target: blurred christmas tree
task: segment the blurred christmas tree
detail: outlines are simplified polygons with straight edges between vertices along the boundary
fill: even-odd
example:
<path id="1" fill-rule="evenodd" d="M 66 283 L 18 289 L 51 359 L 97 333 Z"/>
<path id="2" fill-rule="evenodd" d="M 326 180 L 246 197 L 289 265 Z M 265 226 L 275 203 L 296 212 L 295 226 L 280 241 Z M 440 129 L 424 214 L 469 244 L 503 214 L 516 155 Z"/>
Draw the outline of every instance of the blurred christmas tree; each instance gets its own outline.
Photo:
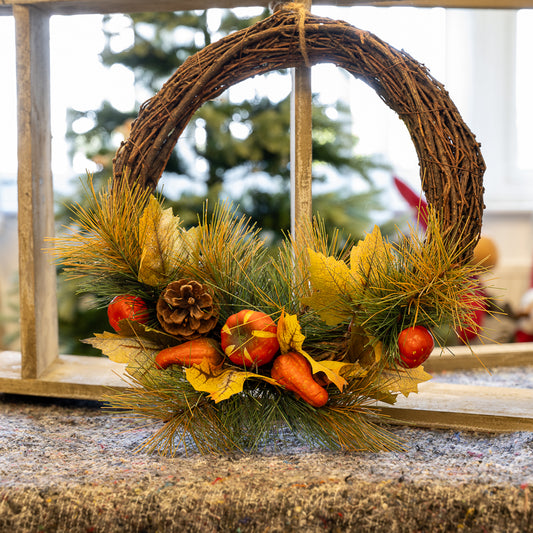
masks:
<path id="1" fill-rule="evenodd" d="M 186 223 L 195 224 L 207 197 L 213 206 L 219 199 L 229 199 L 263 229 L 265 237 L 275 243 L 288 228 L 290 219 L 289 168 L 290 76 L 288 72 L 278 72 L 256 82 L 243 99 L 228 91 L 219 98 L 203 105 L 180 138 L 161 180 L 164 193 Z M 137 114 L 140 103 L 153 95 L 188 56 L 233 31 L 247 27 L 269 14 L 267 10 L 218 10 L 120 15 L 120 28 L 116 29 L 117 15 L 105 16 L 103 24 L 106 41 L 100 60 L 108 67 L 119 65 L 133 71 L 138 102 L 130 111 L 117 110 L 106 100 L 98 110 L 84 111 L 70 110 L 69 117 L 72 154 L 81 153 L 99 165 L 97 175 L 107 179 L 111 173 L 112 159 L 121 140 L 128 135 L 129 126 Z M 347 107 L 340 102 L 323 104 L 317 94 L 313 96 L 313 183 L 322 185 L 321 192 L 313 194 L 313 205 L 329 227 L 341 227 L 357 241 L 372 224 L 373 211 L 380 209 L 379 192 L 373 185 L 371 171 L 384 167 L 376 157 L 358 155 L 355 151 L 358 139 L 351 133 L 351 119 Z M 84 322 L 76 313 L 70 312 L 61 319 L 69 322 L 59 327 L 71 338 L 82 338 L 88 330 L 76 331 Z M 278 100 L 260 92 L 270 85 L 286 85 L 285 94 Z M 76 121 L 89 119 L 92 127 L 76 133 Z M 124 41 L 125 34 L 130 36 L 128 46 L 116 44 Z M 336 187 L 327 186 L 333 176 Z M 80 352 L 78 348 L 70 347 L 70 351 Z M 95 331 L 93 322 L 89 330 Z"/>

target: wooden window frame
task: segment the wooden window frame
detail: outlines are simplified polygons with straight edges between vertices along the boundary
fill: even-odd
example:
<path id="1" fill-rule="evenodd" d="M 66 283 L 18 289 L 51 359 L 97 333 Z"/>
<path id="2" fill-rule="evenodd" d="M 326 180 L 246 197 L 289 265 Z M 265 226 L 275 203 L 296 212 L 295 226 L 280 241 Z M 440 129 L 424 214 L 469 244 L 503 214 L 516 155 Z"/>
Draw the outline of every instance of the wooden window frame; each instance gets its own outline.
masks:
<path id="1" fill-rule="evenodd" d="M 105 358 L 61 355 L 58 349 L 56 285 L 55 268 L 44 251 L 45 239 L 54 233 L 53 193 L 51 164 L 49 19 L 51 15 L 130 13 L 146 10 L 146 3 L 138 0 L 1 0 L 0 15 L 13 15 L 15 19 L 16 37 L 18 124 L 18 197 L 19 253 L 20 293 L 21 352 L 0 351 L 0 392 L 81 399 L 99 399 L 112 388 L 121 388 L 125 386 L 120 376 L 124 367 Z M 382 410 L 397 420 L 421 426 L 498 431 L 533 430 L 533 390 L 512 388 L 468 387 L 428 382 L 420 387 L 421 393 Z M 302 68 L 294 70 L 291 139 L 291 156 L 296 175 L 304 175 L 302 184 L 293 179 L 291 191 L 293 221 L 308 214 L 310 209 L 310 126 L 306 110 L 310 104 L 309 69 Z M 533 0 L 335 0 L 335 6 L 355 6 L 359 5 L 512 9 L 533 8 Z M 475 348 L 487 367 L 529 365 L 533 363 L 533 343 L 512 345 L 489 345 Z M 268 6 L 269 0 L 153 0 L 149 7 L 153 11 L 172 11 L 198 9 Z M 436 355 L 431 357 L 427 366 L 429 370 L 470 368 L 480 364 L 466 348 L 457 348 L 452 355 Z M 313 5 L 328 4 L 332 0 L 315 0 Z"/>

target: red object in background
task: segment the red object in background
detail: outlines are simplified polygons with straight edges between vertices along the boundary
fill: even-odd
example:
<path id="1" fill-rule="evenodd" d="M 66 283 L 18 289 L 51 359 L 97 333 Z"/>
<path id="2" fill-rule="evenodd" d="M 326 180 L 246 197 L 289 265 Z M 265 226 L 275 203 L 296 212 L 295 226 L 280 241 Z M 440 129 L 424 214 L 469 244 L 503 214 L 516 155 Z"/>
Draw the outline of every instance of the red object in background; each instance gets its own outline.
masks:
<path id="1" fill-rule="evenodd" d="M 515 334 L 515 342 L 533 342 L 533 335 L 524 331 L 518 330 Z"/>
<path id="2" fill-rule="evenodd" d="M 515 334 L 515 342 L 519 343 L 524 342 L 533 342 L 533 335 L 520 330 L 517 330 Z"/>
<path id="3" fill-rule="evenodd" d="M 531 288 L 527 291 L 526 291 L 522 298 L 518 315 L 518 322 L 517 324 L 518 328 L 515 333 L 515 342 L 533 342 L 532 324 L 533 312 L 533 271 L 532 269 Z"/>
<path id="4" fill-rule="evenodd" d="M 466 344 L 477 337 L 482 328 L 484 318 L 487 312 L 488 305 L 486 299 L 486 294 L 480 282 L 478 282 L 477 288 L 475 288 L 471 295 L 467 298 L 472 301 L 471 308 L 469 315 L 471 320 L 471 324 L 469 327 L 459 328 L 456 329 L 456 333 L 460 341 Z"/>
<path id="5" fill-rule="evenodd" d="M 414 208 L 417 213 L 417 218 L 421 226 L 424 230 L 427 229 L 428 221 L 428 205 L 426 201 L 404 181 L 394 175 L 393 180 L 395 185 L 402 197 L 406 200 L 410 207 Z"/>
<path id="6" fill-rule="evenodd" d="M 108 307 L 107 312 L 110 325 L 117 332 L 120 330 L 119 321 L 125 319 L 131 319 L 143 324 L 147 322 L 149 318 L 149 312 L 146 302 L 140 297 L 129 295 L 122 295 L 114 297 Z"/>

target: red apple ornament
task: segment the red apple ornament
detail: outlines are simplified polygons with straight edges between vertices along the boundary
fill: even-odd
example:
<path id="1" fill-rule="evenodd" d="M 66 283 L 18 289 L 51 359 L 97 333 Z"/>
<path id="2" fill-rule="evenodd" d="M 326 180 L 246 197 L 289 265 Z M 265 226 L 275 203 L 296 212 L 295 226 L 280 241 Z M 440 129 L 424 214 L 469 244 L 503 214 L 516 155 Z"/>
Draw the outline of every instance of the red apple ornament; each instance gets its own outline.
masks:
<path id="1" fill-rule="evenodd" d="M 434 347 L 434 340 L 429 330 L 422 326 L 415 326 L 404 329 L 400 333 L 398 339 L 398 343 L 400 355 L 400 365 L 407 368 L 414 368 L 422 364 L 428 358 Z"/>
<path id="2" fill-rule="evenodd" d="M 129 295 L 121 295 L 115 297 L 108 306 L 107 312 L 110 325 L 117 332 L 120 330 L 119 321 L 125 319 L 131 319 L 143 324 L 147 322 L 149 318 L 148 308 L 146 302 L 140 297 Z"/>
<path id="3" fill-rule="evenodd" d="M 263 312 L 250 310 L 242 310 L 228 318 L 221 331 L 221 346 L 225 353 L 233 363 L 244 367 L 261 366 L 271 361 L 279 349 L 279 343 L 277 339 L 277 326 L 269 316 Z"/>

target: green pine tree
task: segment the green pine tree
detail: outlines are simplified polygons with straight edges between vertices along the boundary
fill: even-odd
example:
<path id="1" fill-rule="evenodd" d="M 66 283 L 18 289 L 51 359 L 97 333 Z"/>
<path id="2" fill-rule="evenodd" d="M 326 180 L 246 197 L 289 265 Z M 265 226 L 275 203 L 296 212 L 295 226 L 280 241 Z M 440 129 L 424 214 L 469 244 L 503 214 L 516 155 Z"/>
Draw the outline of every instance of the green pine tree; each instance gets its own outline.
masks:
<path id="1" fill-rule="evenodd" d="M 195 194 L 186 190 L 172 201 L 184 219 L 194 223 L 206 197 L 213 201 L 227 195 L 276 240 L 289 228 L 289 96 L 278 102 L 257 95 L 243 102 L 236 103 L 224 96 L 207 103 L 198 111 L 180 140 L 166 168 L 166 175 L 186 177 L 193 184 L 203 183 L 203 194 Z M 119 64 L 130 68 L 135 74 L 136 85 L 148 96 L 154 94 L 187 57 L 228 33 L 247 27 L 269 14 L 267 9 L 257 16 L 239 16 L 233 10 L 216 10 L 220 18 L 215 20 L 205 11 L 166 13 L 150 13 L 129 15 L 134 43 L 124 51 L 114 52 L 113 43 L 117 35 L 110 29 L 111 15 L 104 19 L 106 45 L 101 55 L 103 63 L 108 66 Z M 347 210 L 343 228 L 357 239 L 371 222 L 371 210 L 380 208 L 370 171 L 383 166 L 377 158 L 357 154 L 355 150 L 358 140 L 350 131 L 350 116 L 345 106 L 338 101 L 334 106 L 321 104 L 316 94 L 313 109 L 313 182 L 325 182 L 327 175 L 333 173 L 342 180 L 342 190 L 349 191 L 354 180 L 365 183 L 368 193 L 356 194 L 338 192 L 315 196 L 314 202 L 327 224 L 333 226 L 340 209 Z M 100 109 L 87 112 L 70 111 L 70 122 L 82 117 L 90 118 L 95 125 L 82 135 L 71 134 L 74 150 L 81 151 L 101 164 L 103 175 L 108 176 L 116 146 L 112 141 L 113 135 L 136 116 L 137 108 L 125 113 L 113 108 L 109 102 L 104 102 Z M 249 177 L 262 177 L 264 185 L 239 186 Z M 335 121 L 328 117 L 332 106 L 339 118 Z M 234 195 L 235 188 L 242 192 Z"/>

